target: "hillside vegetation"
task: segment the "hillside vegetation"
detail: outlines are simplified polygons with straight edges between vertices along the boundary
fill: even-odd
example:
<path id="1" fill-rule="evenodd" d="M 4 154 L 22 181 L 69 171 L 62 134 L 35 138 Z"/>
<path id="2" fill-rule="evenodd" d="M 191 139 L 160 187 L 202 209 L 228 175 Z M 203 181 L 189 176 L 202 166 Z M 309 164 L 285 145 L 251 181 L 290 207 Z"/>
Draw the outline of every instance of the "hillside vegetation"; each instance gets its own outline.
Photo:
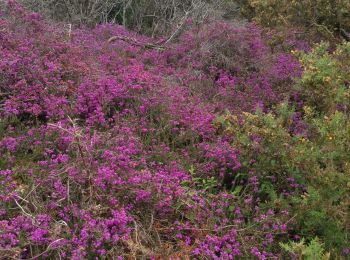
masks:
<path id="1" fill-rule="evenodd" d="M 175 31 L 170 26 L 159 39 L 151 38 L 155 24 L 141 26 L 138 33 L 113 23 L 101 23 L 95 26 L 77 26 L 44 18 L 46 14 L 32 13 L 13 0 L 2 6 L 0 12 L 0 259 L 344 259 L 349 259 L 350 249 L 350 42 L 346 42 L 348 9 L 347 1 L 340 1 L 342 22 L 337 24 L 332 12 L 317 13 L 323 20 L 313 24 L 296 21 L 293 4 L 282 16 L 268 11 L 274 1 L 241 1 L 241 15 L 246 17 L 246 22 L 236 22 L 205 18 L 192 12 Z M 322 5 L 334 1 L 319 1 Z M 287 21 L 281 26 L 280 19 Z"/>

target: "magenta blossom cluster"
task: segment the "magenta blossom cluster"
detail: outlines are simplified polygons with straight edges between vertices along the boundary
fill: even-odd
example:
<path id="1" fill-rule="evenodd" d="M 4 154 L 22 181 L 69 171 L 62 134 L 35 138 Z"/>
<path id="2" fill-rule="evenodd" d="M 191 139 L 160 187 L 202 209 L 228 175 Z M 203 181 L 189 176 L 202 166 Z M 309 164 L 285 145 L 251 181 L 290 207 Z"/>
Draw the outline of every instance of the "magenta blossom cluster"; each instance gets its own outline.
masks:
<path id="1" fill-rule="evenodd" d="M 153 259 L 178 259 L 185 255 L 191 258 L 232 259 L 237 257 L 278 258 L 278 239 L 288 239 L 291 221 L 288 213 L 263 207 L 259 195 L 260 181 L 254 173 L 241 183 L 247 183 L 246 189 L 231 191 L 221 183 L 225 176 L 234 179 L 242 167 L 239 157 L 240 151 L 231 145 L 231 139 L 220 134 L 214 125 L 215 119 L 227 111 L 234 113 L 259 109 L 266 112 L 292 92 L 290 88 L 294 77 L 300 76 L 300 65 L 291 55 L 280 52 L 274 54 L 265 43 L 261 29 L 252 24 L 238 26 L 226 23 L 211 23 L 200 29 L 189 29 L 176 43 L 157 48 L 147 48 L 152 39 L 132 33 L 121 26 L 109 24 L 100 25 L 93 29 L 78 28 L 69 33 L 63 25 L 46 22 L 40 15 L 28 13 L 14 1 L 9 1 L 0 18 L 0 249 L 0 258 L 26 258 L 94 259 L 101 257 L 122 259 L 146 257 Z M 299 133 L 305 131 L 301 120 L 296 113 L 292 131 Z M 230 66 L 226 65 L 224 56 L 230 59 Z M 117 40 L 111 41 L 112 36 L 118 36 Z"/>

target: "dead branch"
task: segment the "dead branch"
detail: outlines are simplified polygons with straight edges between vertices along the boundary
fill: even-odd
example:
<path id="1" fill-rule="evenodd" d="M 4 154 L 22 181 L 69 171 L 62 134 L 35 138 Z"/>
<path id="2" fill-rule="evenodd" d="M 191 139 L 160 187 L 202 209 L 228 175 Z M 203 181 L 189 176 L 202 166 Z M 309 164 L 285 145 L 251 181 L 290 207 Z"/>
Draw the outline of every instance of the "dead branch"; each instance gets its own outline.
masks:
<path id="1" fill-rule="evenodd" d="M 108 43 L 111 43 L 117 41 L 115 40 L 120 40 L 128 43 L 135 46 L 147 49 L 154 49 L 159 51 L 163 51 L 167 48 L 164 46 L 151 43 L 142 43 L 132 38 L 124 36 L 114 36 L 110 38 L 109 37 Z"/>

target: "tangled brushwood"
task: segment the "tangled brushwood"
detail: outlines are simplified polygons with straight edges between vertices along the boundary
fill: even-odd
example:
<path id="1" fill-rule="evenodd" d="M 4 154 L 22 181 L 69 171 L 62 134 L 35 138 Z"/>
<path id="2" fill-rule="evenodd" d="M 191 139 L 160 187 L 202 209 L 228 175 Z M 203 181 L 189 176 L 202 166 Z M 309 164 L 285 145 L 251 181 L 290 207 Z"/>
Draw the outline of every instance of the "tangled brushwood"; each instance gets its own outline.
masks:
<path id="1" fill-rule="evenodd" d="M 296 29 L 282 35 L 272 31 L 267 32 L 254 23 L 236 24 L 220 21 L 209 22 L 199 26 L 190 19 L 185 19 L 186 29 L 172 41 L 158 41 L 128 30 L 123 25 L 101 24 L 93 28 L 70 28 L 46 20 L 39 14 L 26 11 L 20 4 L 12 0 L 0 10 L 0 259 L 317 259 L 348 259 L 350 251 L 350 117 L 350 43 L 320 43 L 310 46 L 309 39 L 302 39 Z"/>

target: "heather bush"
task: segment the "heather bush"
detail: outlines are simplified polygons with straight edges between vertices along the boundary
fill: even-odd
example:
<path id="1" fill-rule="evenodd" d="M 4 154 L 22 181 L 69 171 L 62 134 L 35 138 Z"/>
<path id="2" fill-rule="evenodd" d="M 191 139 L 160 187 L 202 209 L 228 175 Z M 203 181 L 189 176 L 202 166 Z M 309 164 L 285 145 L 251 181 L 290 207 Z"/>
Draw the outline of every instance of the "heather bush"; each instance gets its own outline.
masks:
<path id="1" fill-rule="evenodd" d="M 247 258 L 252 259 L 312 257 L 346 258 L 349 253 L 349 137 L 350 129 L 348 113 L 348 44 L 343 44 L 333 50 L 324 44 L 316 46 L 312 51 L 292 33 L 289 40 L 274 41 L 275 32 L 265 33 L 256 25 L 215 22 L 200 26 L 188 22 L 177 42 L 159 46 L 151 39 L 114 24 L 102 24 L 92 28 L 68 29 L 44 20 L 40 15 L 29 13 L 14 1 L 10 1 L 0 12 L 0 258 L 33 259 L 41 258 L 58 259 L 144 259 L 228 259 Z"/>

